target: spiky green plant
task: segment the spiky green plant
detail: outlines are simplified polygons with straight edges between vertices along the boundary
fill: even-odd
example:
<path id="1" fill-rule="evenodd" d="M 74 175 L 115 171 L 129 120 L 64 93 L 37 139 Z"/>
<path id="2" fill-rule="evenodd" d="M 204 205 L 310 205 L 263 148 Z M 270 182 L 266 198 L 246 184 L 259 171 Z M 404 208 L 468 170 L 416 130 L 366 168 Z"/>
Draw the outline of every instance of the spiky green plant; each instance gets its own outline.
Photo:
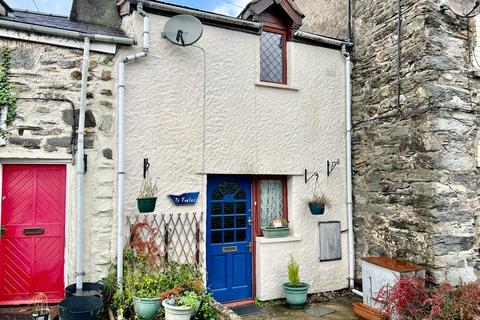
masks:
<path id="1" fill-rule="evenodd" d="M 290 284 L 293 287 L 298 287 L 300 282 L 299 273 L 299 266 L 298 264 L 293 257 L 293 255 L 290 255 L 290 260 L 288 266 L 288 276 Z"/>

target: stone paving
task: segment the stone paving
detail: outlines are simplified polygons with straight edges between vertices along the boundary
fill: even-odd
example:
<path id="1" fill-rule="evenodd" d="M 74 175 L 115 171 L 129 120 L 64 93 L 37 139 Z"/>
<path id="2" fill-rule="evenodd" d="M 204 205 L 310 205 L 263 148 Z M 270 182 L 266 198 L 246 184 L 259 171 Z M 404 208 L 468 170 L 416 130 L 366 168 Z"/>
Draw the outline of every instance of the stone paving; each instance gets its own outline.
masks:
<path id="1" fill-rule="evenodd" d="M 355 298 L 347 297 L 339 297 L 324 303 L 313 303 L 308 305 L 305 310 L 294 310 L 290 309 L 284 304 L 268 306 L 262 306 L 262 312 L 254 315 L 243 316 L 242 318 L 246 320 L 268 320 L 272 319 L 279 320 L 289 320 L 293 319 L 298 320 L 311 320 L 315 319 L 330 320 L 356 320 L 352 310 L 352 303 Z M 334 313 L 328 314 L 320 317 L 311 315 L 305 311 L 309 308 L 316 307 L 318 306 L 322 306 L 336 311 Z"/>

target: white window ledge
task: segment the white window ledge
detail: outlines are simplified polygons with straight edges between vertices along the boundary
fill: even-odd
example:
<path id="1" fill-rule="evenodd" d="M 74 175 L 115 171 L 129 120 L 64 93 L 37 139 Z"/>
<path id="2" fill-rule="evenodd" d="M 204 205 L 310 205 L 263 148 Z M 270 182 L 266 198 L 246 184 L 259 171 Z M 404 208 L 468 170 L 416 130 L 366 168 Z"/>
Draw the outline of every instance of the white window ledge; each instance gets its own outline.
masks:
<path id="1" fill-rule="evenodd" d="M 256 80 L 255 85 L 261 87 L 265 87 L 279 89 L 289 90 L 293 91 L 297 91 L 300 90 L 296 87 L 288 85 L 276 83 L 259 81 L 257 81 Z"/>
<path id="2" fill-rule="evenodd" d="M 256 237 L 256 242 L 259 244 L 280 243 L 289 242 L 298 242 L 302 240 L 302 238 L 301 237 L 289 236 L 288 237 L 276 238 L 270 238 L 260 237 Z"/>

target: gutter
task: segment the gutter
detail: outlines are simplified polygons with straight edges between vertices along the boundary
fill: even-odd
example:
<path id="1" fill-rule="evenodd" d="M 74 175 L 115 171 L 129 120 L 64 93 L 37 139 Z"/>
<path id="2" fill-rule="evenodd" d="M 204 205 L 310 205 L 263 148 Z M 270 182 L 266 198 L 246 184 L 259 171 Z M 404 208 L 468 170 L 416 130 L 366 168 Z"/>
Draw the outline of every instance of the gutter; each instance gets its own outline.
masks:
<path id="1" fill-rule="evenodd" d="M 38 33 L 56 36 L 66 37 L 78 39 L 83 41 L 87 37 L 92 41 L 112 43 L 119 44 L 127 45 L 131 45 L 135 44 L 135 40 L 131 38 L 125 37 L 109 36 L 97 34 L 91 34 L 68 30 L 64 29 L 60 29 L 25 23 L 13 21 L 0 19 L 0 27 L 14 29 L 29 32 Z"/>
<path id="2" fill-rule="evenodd" d="M 302 31 L 296 31 L 294 34 L 295 38 L 311 41 L 336 47 L 341 48 L 345 45 L 347 49 L 353 48 L 353 44 L 351 41 L 347 40 L 342 40 L 331 38 Z"/>
<path id="3" fill-rule="evenodd" d="M 138 2 L 137 7 L 137 12 L 144 18 L 143 41 L 143 48 L 141 52 L 128 56 L 119 62 L 118 67 L 118 141 L 118 169 L 117 210 L 117 287 L 122 291 L 123 283 L 124 235 L 124 205 L 125 183 L 125 111 L 125 63 L 134 62 L 147 56 L 149 52 L 149 19 L 147 14 L 143 9 L 143 2 Z"/>
<path id="4" fill-rule="evenodd" d="M 262 23 L 232 17 L 189 8 L 161 3 L 151 1 L 133 0 L 126 0 L 133 4 L 137 4 L 142 3 L 147 8 L 160 11 L 163 13 L 172 14 L 188 14 L 196 17 L 203 22 L 216 24 L 220 23 L 241 28 L 252 30 L 256 33 L 260 33 L 263 25 Z"/>

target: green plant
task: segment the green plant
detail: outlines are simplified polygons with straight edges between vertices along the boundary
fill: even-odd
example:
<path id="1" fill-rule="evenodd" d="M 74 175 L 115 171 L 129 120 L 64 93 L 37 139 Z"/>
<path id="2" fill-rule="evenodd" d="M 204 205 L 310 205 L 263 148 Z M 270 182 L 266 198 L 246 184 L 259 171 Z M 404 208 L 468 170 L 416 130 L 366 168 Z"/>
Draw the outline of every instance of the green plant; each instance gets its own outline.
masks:
<path id="1" fill-rule="evenodd" d="M 157 187 L 157 183 L 158 179 L 154 182 L 149 178 L 148 177 L 143 180 L 140 190 L 138 198 L 140 199 L 145 198 L 155 198 L 157 195 L 158 190 Z"/>
<path id="2" fill-rule="evenodd" d="M 168 302 L 171 305 L 178 306 L 189 307 L 193 308 L 197 306 L 199 302 L 199 298 L 197 294 L 195 292 L 191 291 L 187 291 L 182 294 L 183 295 L 177 296 L 173 295 L 169 297 Z"/>
<path id="3" fill-rule="evenodd" d="M 9 47 L 3 46 L 0 50 L 0 110 L 5 107 L 7 108 L 6 126 L 10 126 L 13 122 L 15 118 L 16 114 L 16 110 L 17 94 L 14 86 L 9 79 L 10 75 L 11 63 L 11 51 Z M 6 137 L 7 131 L 1 128 L 0 129 L 0 137 Z"/>
<path id="4" fill-rule="evenodd" d="M 297 262 L 295 260 L 291 254 L 290 259 L 290 260 L 288 264 L 288 276 L 290 284 L 293 287 L 298 287 L 300 282 L 299 273 L 299 266 Z"/>
<path id="5" fill-rule="evenodd" d="M 319 195 L 315 194 L 312 198 L 308 200 L 308 203 L 312 203 L 324 206 L 326 208 L 330 208 L 332 204 L 331 200 L 325 195 L 323 194 Z"/>

